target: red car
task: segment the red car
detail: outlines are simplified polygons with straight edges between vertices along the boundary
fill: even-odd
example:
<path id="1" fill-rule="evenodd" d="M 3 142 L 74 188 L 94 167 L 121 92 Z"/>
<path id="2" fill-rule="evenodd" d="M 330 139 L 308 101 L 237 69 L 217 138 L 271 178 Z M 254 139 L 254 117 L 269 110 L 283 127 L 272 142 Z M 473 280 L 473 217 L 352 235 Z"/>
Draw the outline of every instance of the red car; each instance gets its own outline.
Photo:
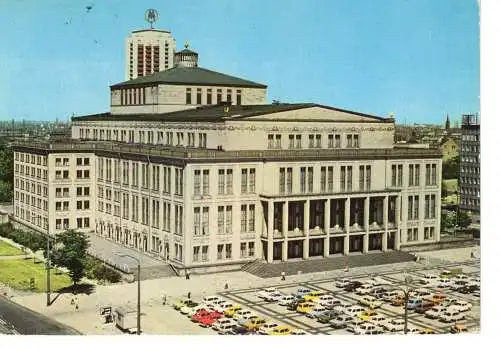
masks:
<path id="1" fill-rule="evenodd" d="M 204 327 L 208 327 L 212 326 L 214 322 L 223 316 L 223 314 L 218 312 L 215 312 L 215 311 L 203 317 L 198 321 L 200 326 Z"/>
<path id="2" fill-rule="evenodd" d="M 194 322 L 198 322 L 203 318 L 208 316 L 213 312 L 208 311 L 204 309 L 203 309 L 199 311 L 192 316 L 191 319 Z"/>

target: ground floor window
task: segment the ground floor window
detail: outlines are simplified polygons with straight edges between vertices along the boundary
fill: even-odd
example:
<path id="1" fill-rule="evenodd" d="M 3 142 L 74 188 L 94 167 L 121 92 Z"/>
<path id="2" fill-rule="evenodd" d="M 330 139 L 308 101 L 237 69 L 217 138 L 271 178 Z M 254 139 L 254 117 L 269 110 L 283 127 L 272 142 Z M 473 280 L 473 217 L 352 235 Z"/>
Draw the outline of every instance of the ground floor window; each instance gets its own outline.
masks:
<path id="1" fill-rule="evenodd" d="M 435 228 L 433 227 L 425 227 L 424 230 L 424 240 L 430 240 L 434 239 L 434 232 Z"/>
<path id="2" fill-rule="evenodd" d="M 418 228 L 409 228 L 407 232 L 407 241 L 409 242 L 413 241 L 417 241 L 418 239 Z"/>

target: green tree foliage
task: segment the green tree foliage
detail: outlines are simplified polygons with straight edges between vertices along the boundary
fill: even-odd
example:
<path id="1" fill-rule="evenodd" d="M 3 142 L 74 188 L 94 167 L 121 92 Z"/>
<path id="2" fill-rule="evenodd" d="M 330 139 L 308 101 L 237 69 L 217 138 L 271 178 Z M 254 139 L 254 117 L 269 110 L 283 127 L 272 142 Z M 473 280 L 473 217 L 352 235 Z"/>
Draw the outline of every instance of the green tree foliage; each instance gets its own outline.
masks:
<path id="1" fill-rule="evenodd" d="M 448 191 L 444 182 L 442 182 L 441 187 L 441 198 L 446 198 L 448 195 Z"/>
<path id="2" fill-rule="evenodd" d="M 0 141 L 0 202 L 11 202 L 13 198 L 13 153 L 11 148 L 7 146 L 6 142 Z"/>
<path id="3" fill-rule="evenodd" d="M 0 224 L 0 236 L 6 237 L 23 246 L 30 249 L 32 252 L 36 252 L 45 248 L 46 241 L 44 237 L 37 233 L 30 231 L 25 231 L 18 229 L 14 228 L 11 223 Z"/>
<path id="4" fill-rule="evenodd" d="M 69 271 L 69 275 L 75 285 L 77 283 L 85 276 L 85 270 L 87 250 L 89 246 L 89 242 L 85 233 L 72 230 L 69 230 L 62 233 L 57 236 L 57 242 L 52 250 L 51 259 L 54 264 L 60 267 L 65 268 Z"/>
<path id="5" fill-rule="evenodd" d="M 459 178 L 460 162 L 459 154 L 446 162 L 443 162 L 442 167 L 442 178 L 445 179 L 454 179 Z"/>
<path id="6" fill-rule="evenodd" d="M 472 220 L 468 213 L 467 213 L 463 211 L 459 211 L 458 214 L 458 218 L 456 219 L 457 223 L 458 226 L 462 228 L 467 228 L 472 222 Z"/>

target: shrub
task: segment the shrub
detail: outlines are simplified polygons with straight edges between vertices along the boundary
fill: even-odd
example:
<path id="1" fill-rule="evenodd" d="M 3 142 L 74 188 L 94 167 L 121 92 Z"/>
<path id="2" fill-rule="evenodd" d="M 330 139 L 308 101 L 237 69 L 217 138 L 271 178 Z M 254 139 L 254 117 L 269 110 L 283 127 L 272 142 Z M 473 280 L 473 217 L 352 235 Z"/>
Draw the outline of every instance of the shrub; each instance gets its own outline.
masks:
<path id="1" fill-rule="evenodd" d="M 92 275 L 95 279 L 107 281 L 112 283 L 116 283 L 120 281 L 121 281 L 121 274 L 114 270 L 108 267 L 103 264 L 98 264 L 100 265 L 95 266 L 93 270 L 91 272 Z"/>

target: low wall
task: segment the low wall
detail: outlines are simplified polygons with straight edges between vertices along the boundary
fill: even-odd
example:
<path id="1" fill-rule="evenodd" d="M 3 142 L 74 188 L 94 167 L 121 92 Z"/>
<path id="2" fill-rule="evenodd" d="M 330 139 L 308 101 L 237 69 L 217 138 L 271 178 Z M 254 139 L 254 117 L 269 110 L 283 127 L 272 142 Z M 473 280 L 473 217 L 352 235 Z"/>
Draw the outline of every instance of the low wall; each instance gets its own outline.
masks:
<path id="1" fill-rule="evenodd" d="M 479 245 L 479 241 L 475 239 L 471 238 L 469 239 L 465 239 L 449 241 L 442 241 L 432 244 L 427 244 L 429 243 L 419 245 L 415 245 L 403 247 L 401 247 L 401 250 L 407 252 L 421 252 L 448 249 L 475 246 Z"/>

